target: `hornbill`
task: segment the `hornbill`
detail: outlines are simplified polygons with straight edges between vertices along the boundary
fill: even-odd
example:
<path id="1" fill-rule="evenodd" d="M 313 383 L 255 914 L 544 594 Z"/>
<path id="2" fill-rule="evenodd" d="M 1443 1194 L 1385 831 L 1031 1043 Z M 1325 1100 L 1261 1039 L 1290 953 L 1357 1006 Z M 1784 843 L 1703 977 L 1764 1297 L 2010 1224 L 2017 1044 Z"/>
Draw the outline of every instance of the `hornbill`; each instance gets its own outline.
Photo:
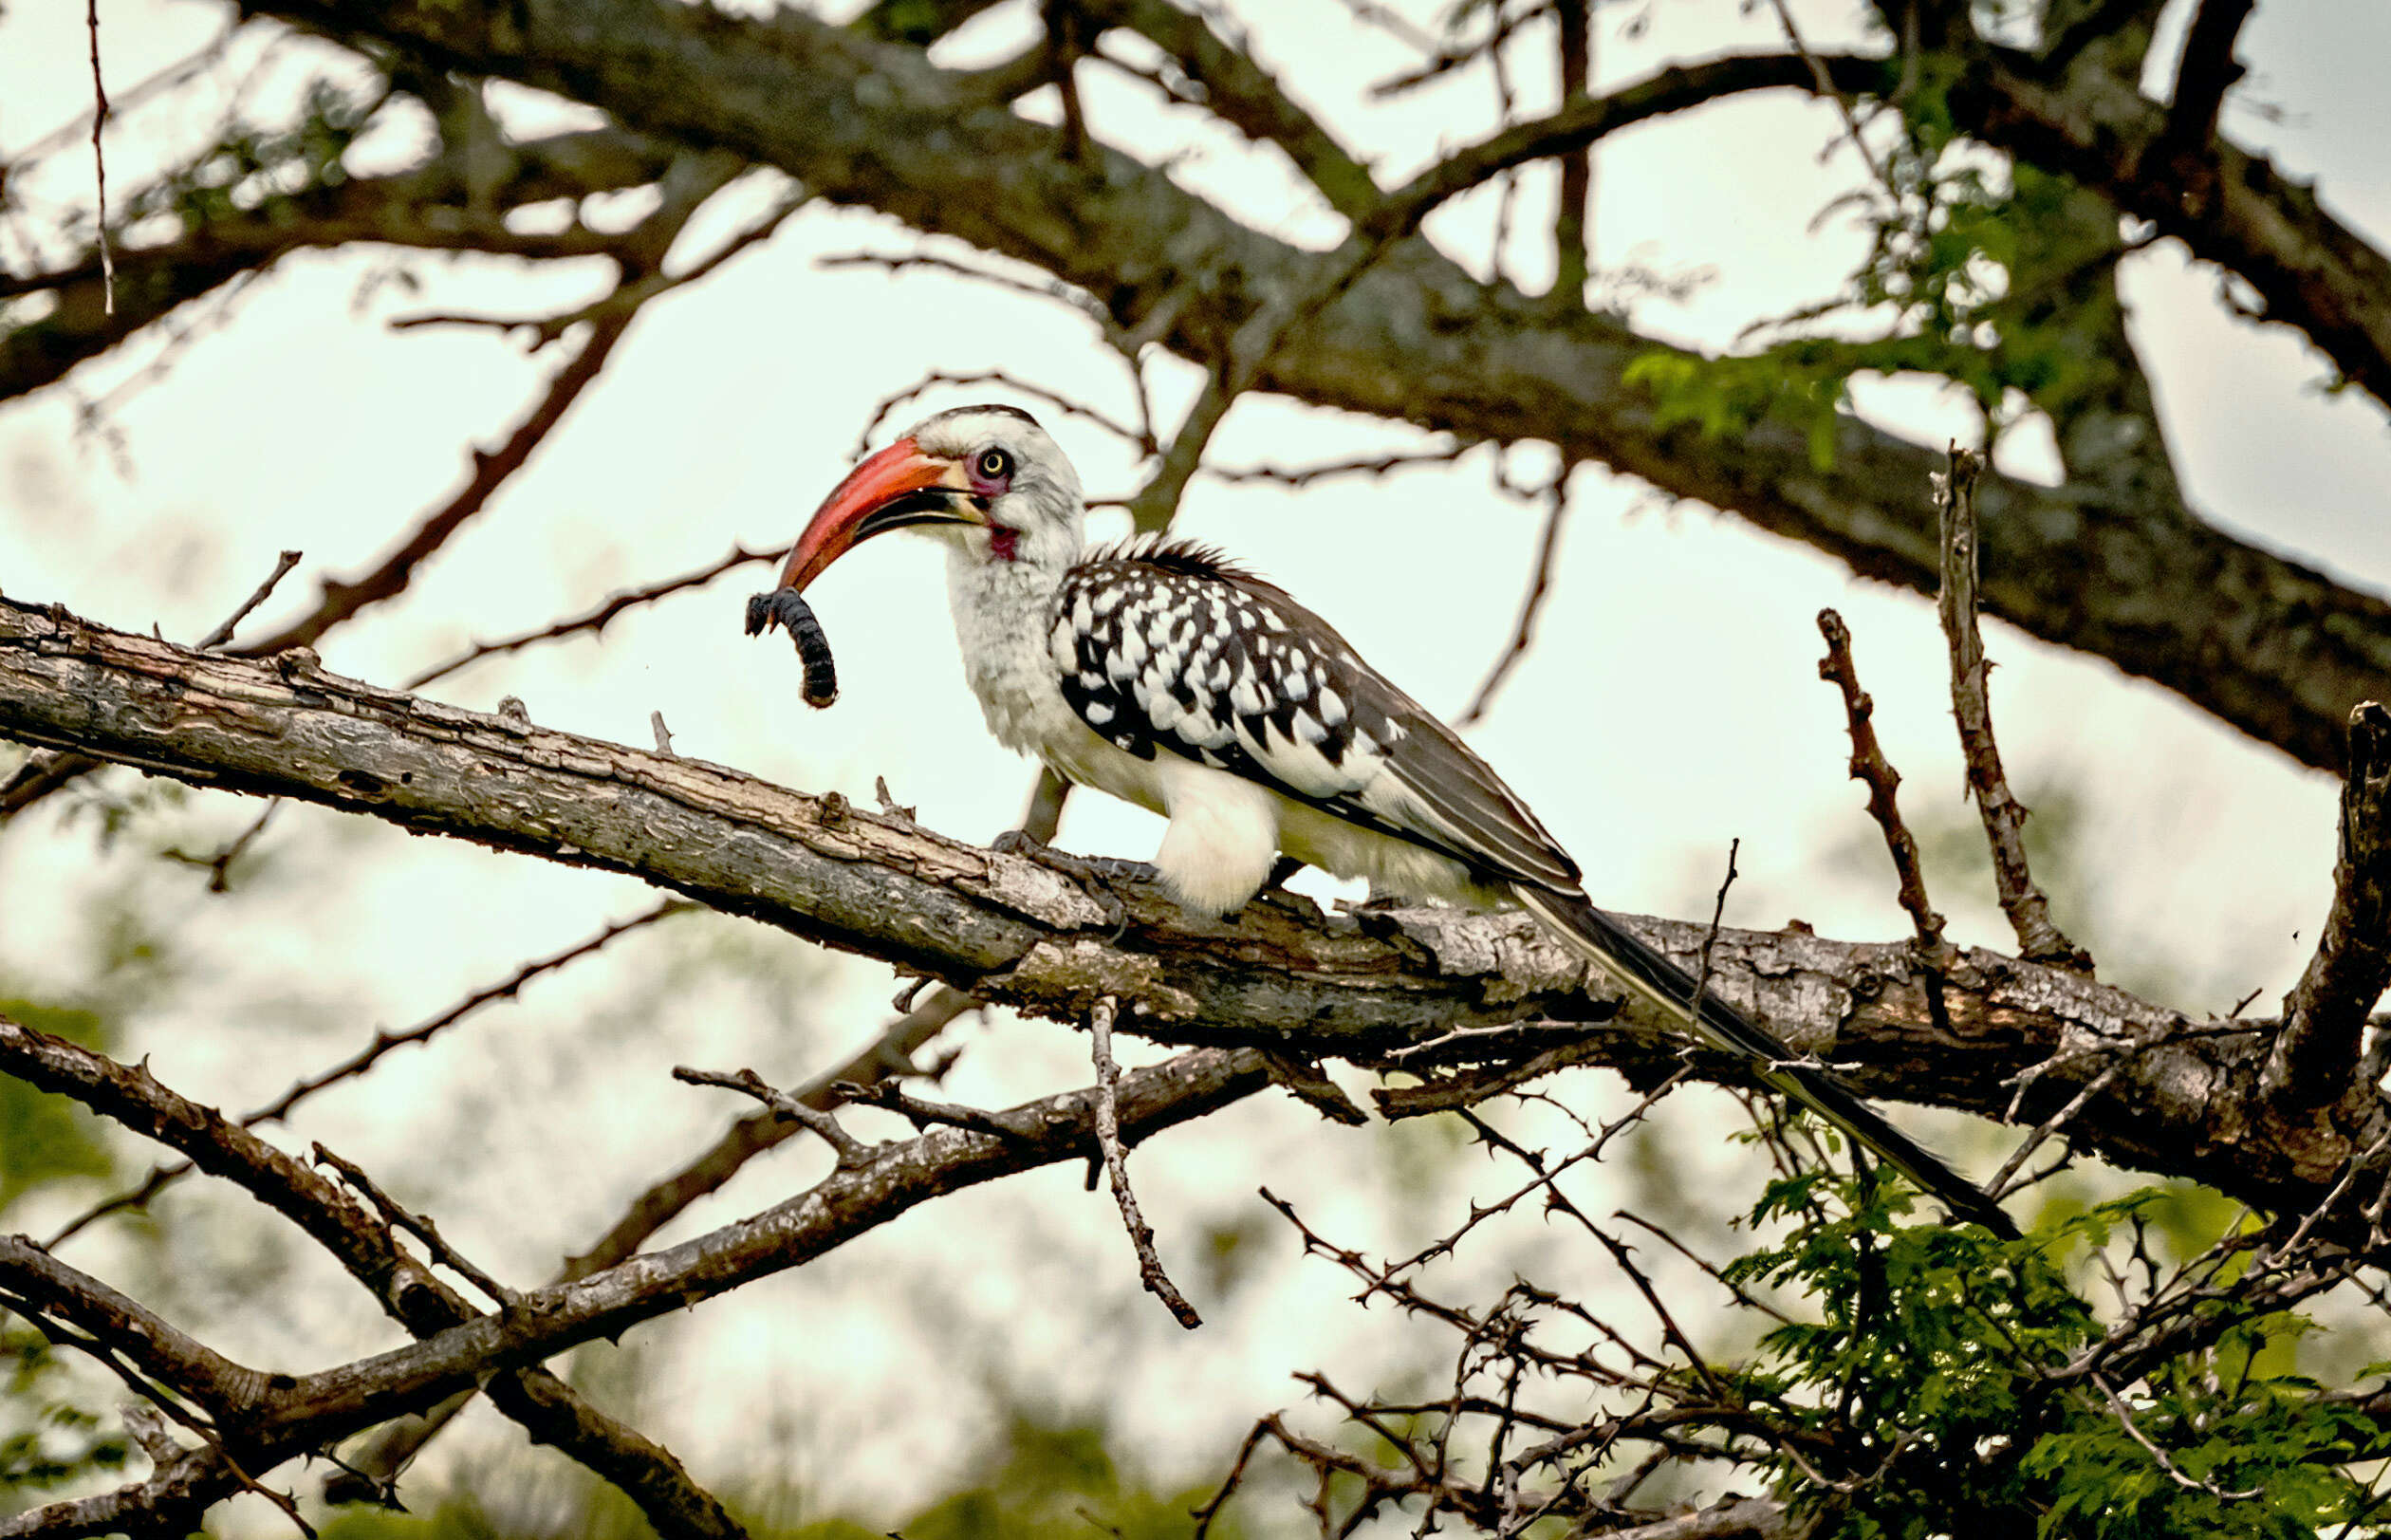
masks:
<path id="1" fill-rule="evenodd" d="M 851 547 L 889 530 L 915 527 L 948 547 L 950 596 L 968 680 L 995 736 L 1074 783 L 1109 792 L 1168 818 L 1154 864 L 1166 889 L 1190 911 L 1226 917 L 1260 892 L 1284 859 L 1370 881 L 1377 891 L 1480 908 L 1524 906 L 1578 954 L 1685 1023 L 1708 1047 L 1746 1059 L 1756 1078 L 1837 1123 L 1962 1218 L 2016 1234 L 1999 1207 L 1817 1066 L 1711 993 L 1587 900 L 1579 867 L 1513 791 L 1448 727 L 1368 665 L 1329 624 L 1251 572 L 1195 542 L 1150 537 L 1084 549 L 1083 486 L 1067 458 L 1030 415 L 1007 405 L 980 405 L 936 414 L 858 465 L 823 503 L 787 562 L 782 586 L 801 591 Z"/>

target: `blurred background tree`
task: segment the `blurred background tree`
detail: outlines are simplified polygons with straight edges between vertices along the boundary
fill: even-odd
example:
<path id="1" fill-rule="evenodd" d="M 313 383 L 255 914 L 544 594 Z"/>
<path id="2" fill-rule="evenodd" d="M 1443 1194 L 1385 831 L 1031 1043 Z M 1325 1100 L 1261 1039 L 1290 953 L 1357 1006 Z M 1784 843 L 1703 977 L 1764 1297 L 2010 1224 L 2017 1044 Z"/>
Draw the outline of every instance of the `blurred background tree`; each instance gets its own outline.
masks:
<path id="1" fill-rule="evenodd" d="M 2327 3 L 1731 4 L 1718 0 L 1191 7 L 1143 0 L 899 0 L 753 12 L 624 0 L 439 5 L 108 0 L 0 17 L 0 592 L 197 643 L 274 572 L 229 651 L 317 650 L 334 672 L 615 740 L 751 769 L 976 842 L 1021 822 L 1029 778 L 986 742 L 954 672 L 927 552 L 876 547 L 817 595 L 845 677 L 837 712 L 805 714 L 788 658 L 732 647 L 739 597 L 856 451 L 928 407 L 1003 398 L 1042 413 L 1109 503 L 1105 529 L 1175 520 L 1270 570 L 1479 744 L 1625 907 L 1705 920 L 1738 837 L 1729 918 L 1882 939 L 1909 933 L 1846 776 L 1843 713 L 1815 677 L 1817 608 L 1844 609 L 1954 938 L 2010 951 L 1948 726 L 1930 476 L 1952 440 L 1985 447 L 1983 575 L 2004 733 L 2040 881 L 2107 982 L 2204 1022 L 2290 986 L 2331 903 L 2333 803 L 2349 708 L 2391 681 L 2386 209 L 2383 14 Z M 2368 1533 L 2382 1432 L 2366 1074 L 2312 1223 L 2179 1180 L 2196 1150 L 2156 1190 L 2085 1157 L 2011 1204 L 2043 1226 L 2026 1252 L 1927 1227 L 1812 1136 L 1696 1085 L 1666 1096 L 1580 1069 L 1460 1115 L 1332 1128 L 1288 1098 L 1246 1099 L 1140 1151 L 1140 1193 L 1206 1329 L 1185 1338 L 1140 1293 L 1114 1215 L 1070 1162 L 942 1200 L 788 1272 L 558 1359 L 575 1393 L 672 1448 L 754 1534 L 1179 1534 L 1235 1468 L 1211 1533 L 1931 1532 L 1970 1512 L 2053 1533 Z M 888 971 L 593 873 L 0 744 L 0 1017 L 132 1065 L 303 1155 L 321 1139 L 515 1288 L 703 1234 L 821 1179 L 828 1153 L 669 1078 L 674 1064 L 751 1066 L 776 1085 L 920 1075 L 922 1094 L 993 1108 L 1085 1084 L 1074 1034 L 934 991 L 892 1014 Z M 327 1256 L 230 1183 L 157 1178 L 176 1158 L 23 1079 L 0 1078 L 0 1227 L 25 1232 L 239 1362 L 304 1373 L 400 1345 Z M 703 1524 L 537 1449 L 481 1400 L 438 1430 L 400 1424 L 271 1475 L 307 1523 L 347 1531 L 584 1534 Z M 0 1501 L 28 1514 L 157 1468 L 112 1376 L 12 1284 L 0 1418 Z M 1924 1109 L 1916 1126 L 1979 1173 L 2002 1164 L 2021 1131 Z M 1073 800 L 1066 847 L 1144 855 L 1144 815 Z M 2154 1109 L 2113 1080 L 2079 1107 L 2089 1147 Z M 2233 1094 L 2255 1093 L 2266 1040 L 2217 1032 Z M 253 1490 L 206 1512 L 211 1529 L 287 1528 Z M 1277 307 L 1305 319 L 1267 347 L 1248 324 Z M 895 1115 L 848 1111 L 867 1138 L 908 1135 Z M 409 1514 L 324 1499 L 391 1491 Z"/>

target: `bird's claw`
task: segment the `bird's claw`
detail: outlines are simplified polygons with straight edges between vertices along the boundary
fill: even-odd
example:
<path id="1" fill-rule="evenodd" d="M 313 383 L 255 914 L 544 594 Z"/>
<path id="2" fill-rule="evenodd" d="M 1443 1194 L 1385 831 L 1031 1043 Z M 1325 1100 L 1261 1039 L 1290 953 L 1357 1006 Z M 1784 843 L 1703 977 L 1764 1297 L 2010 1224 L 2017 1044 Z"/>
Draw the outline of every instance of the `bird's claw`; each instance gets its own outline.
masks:
<path id="1" fill-rule="evenodd" d="M 1150 883 L 1158 880 L 1158 869 L 1151 863 L 1107 857 L 1082 856 L 1059 850 L 1022 829 L 1006 830 L 992 840 L 990 848 L 1002 853 L 1023 856 L 1077 881 L 1104 909 L 1111 929 L 1107 944 L 1117 944 L 1125 934 L 1133 918 L 1130 905 L 1116 889 L 1124 883 Z"/>
<path id="2" fill-rule="evenodd" d="M 1024 829 L 1009 829 L 999 833 L 991 841 L 990 848 L 999 853 L 1038 859 L 1051 851 L 1051 847 Z"/>

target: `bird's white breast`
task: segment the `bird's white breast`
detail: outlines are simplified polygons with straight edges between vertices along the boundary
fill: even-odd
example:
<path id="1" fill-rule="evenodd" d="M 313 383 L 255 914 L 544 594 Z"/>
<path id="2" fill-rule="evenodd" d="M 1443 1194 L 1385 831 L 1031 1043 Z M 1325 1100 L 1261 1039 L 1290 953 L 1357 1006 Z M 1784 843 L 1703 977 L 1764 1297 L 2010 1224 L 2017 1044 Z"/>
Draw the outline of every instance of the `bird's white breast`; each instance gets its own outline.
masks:
<path id="1" fill-rule="evenodd" d="M 1048 649 L 1045 616 L 1058 579 L 1030 563 L 983 560 L 959 547 L 951 547 L 949 587 L 966 678 L 994 736 L 1004 745 L 1041 760 L 1069 780 L 1098 789 L 1158 812 L 1167 810 L 1163 791 L 1152 763 L 1122 751 L 1093 733 L 1063 697 Z"/>

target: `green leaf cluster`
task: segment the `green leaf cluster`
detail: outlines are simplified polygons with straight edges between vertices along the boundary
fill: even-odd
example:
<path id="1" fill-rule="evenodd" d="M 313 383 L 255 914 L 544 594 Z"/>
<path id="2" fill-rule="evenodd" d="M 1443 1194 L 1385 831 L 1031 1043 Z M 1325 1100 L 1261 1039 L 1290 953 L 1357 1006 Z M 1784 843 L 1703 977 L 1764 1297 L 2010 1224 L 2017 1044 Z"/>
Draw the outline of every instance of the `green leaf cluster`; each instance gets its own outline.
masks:
<path id="1" fill-rule="evenodd" d="M 0 1330 L 0 1372 L 7 1388 L 0 1404 L 0 1510 L 11 1506 L 9 1499 L 28 1497 L 100 1473 L 122 1470 L 128 1451 L 122 1438 L 102 1433 L 100 1419 L 69 1401 L 70 1379 L 58 1348 L 33 1330 L 11 1324 Z"/>
<path id="2" fill-rule="evenodd" d="M 2114 212 L 2067 179 L 2023 162 L 2002 163 L 1959 138 L 1948 107 L 1948 62 L 1929 53 L 1902 87 L 1900 135 L 1873 158 L 1871 181 L 1821 212 L 1821 221 L 1855 210 L 1868 234 L 1868 250 L 1841 295 L 1751 327 L 1746 336 L 1775 333 L 1781 339 L 1752 353 L 1711 358 L 1659 348 L 1631 362 L 1624 378 L 1651 392 L 1661 429 L 1688 423 L 1708 437 L 1744 432 L 1770 417 L 1805 431 L 1815 466 L 1830 467 L 1853 376 L 1937 375 L 1967 390 L 1994 427 L 2005 426 L 2028 403 L 2065 420 L 2074 406 L 2106 386 L 2114 372 L 2118 311 L 2107 275 L 2122 248 Z"/>
<path id="3" fill-rule="evenodd" d="M 2069 1279 L 2067 1258 L 2085 1267 L 2131 1227 L 2139 1250 L 2148 1212 L 2166 1196 L 2150 1190 L 2048 1223 L 2021 1241 L 2005 1242 L 1977 1228 L 1905 1222 L 1911 1196 L 1894 1180 L 1810 1170 L 1772 1184 L 1753 1219 L 1794 1219 L 1796 1229 L 1722 1270 L 1733 1283 L 1803 1300 L 1806 1315 L 1770 1330 L 1737 1389 L 1786 1427 L 1769 1462 L 1780 1494 L 1823 1521 L 1816 1533 L 1906 1540 L 1954 1533 L 1955 1514 L 1979 1515 L 1984 1531 L 2103 1540 L 2236 1536 L 2289 1540 L 2359 1520 L 2372 1505 L 2354 1468 L 2382 1456 L 2372 1418 L 2296 1371 L 2295 1341 L 2313 1325 L 2289 1311 L 2247 1308 L 2217 1289 L 2175 1317 L 2196 1327 L 2188 1349 L 2100 1380 L 2076 1371 L 2111 1329 Z"/>
<path id="4" fill-rule="evenodd" d="M 311 82 L 296 120 L 269 129 L 235 121 L 207 154 L 144 188 L 131 199 L 126 223 L 161 215 L 176 218 L 185 230 L 203 230 L 211 224 L 271 212 L 275 204 L 317 188 L 336 187 L 347 179 L 343 158 L 384 100 L 380 93 L 361 98 L 331 81 Z"/>

